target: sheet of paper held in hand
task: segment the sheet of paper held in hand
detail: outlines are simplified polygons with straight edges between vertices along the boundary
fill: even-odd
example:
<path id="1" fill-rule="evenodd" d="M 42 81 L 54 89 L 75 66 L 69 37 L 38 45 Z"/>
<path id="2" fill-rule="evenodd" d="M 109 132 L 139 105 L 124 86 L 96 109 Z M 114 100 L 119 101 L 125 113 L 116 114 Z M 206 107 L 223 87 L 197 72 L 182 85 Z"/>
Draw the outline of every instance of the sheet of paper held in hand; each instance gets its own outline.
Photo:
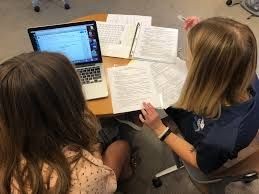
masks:
<path id="1" fill-rule="evenodd" d="M 106 22 L 109 23 L 126 24 L 135 24 L 140 23 L 142 27 L 143 26 L 151 26 L 152 21 L 152 17 L 150 16 L 131 15 L 112 14 L 108 14 Z"/>
<path id="2" fill-rule="evenodd" d="M 177 57 L 178 35 L 178 29 L 169 28 L 157 27 L 149 26 L 151 27 L 143 26 L 145 27 L 140 26 L 140 31 L 137 36 L 136 40 L 136 44 L 134 47 L 134 51 L 133 55 L 134 59 L 144 59 L 154 61 L 158 61 L 168 63 L 175 63 L 176 57 Z"/>
<path id="3" fill-rule="evenodd" d="M 110 68 L 108 70 L 108 75 L 110 86 L 112 102 L 113 110 L 114 113 L 119 113 L 128 112 L 136 110 L 140 110 L 144 101 L 153 103 L 155 107 L 160 105 L 159 98 L 156 94 L 155 84 L 152 82 L 150 69 L 149 69 L 142 65 L 142 66 L 133 65 L 131 66 L 125 66 Z"/>
<path id="4" fill-rule="evenodd" d="M 138 110 L 142 109 L 142 102 L 149 102 L 153 104 L 156 108 L 166 108 L 174 104 L 178 99 L 187 74 L 186 72 L 185 62 L 177 58 L 177 64 L 167 64 L 143 61 L 133 61 L 130 65 L 121 67 L 113 68 L 108 69 L 108 75 L 110 83 L 113 111 L 115 113 L 120 113 Z"/>

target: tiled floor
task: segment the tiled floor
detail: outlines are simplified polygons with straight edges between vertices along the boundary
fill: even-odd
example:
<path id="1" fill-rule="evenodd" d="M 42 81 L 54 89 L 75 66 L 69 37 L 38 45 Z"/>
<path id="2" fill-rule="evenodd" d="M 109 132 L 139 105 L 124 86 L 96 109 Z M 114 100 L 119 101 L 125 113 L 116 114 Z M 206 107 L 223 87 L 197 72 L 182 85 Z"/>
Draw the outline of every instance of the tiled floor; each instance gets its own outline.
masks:
<path id="1" fill-rule="evenodd" d="M 181 22 L 175 17 L 179 14 L 186 15 L 196 15 L 205 18 L 215 16 L 228 16 L 247 24 L 252 28 L 259 41 L 259 18 L 246 19 L 250 14 L 243 10 L 238 5 L 230 8 L 226 6 L 224 0 L 155 0 L 71 0 L 71 10 L 63 10 L 63 4 L 61 0 L 42 0 L 41 13 L 35 13 L 32 9 L 30 0 L 0 0 L 0 23 L 1 27 L 0 34 L 0 60 L 4 59 L 22 52 L 27 52 L 32 50 L 27 34 L 26 29 L 31 26 L 36 26 L 57 23 L 67 22 L 78 17 L 96 13 L 109 13 L 132 14 L 149 15 L 153 16 L 153 25 L 167 27 L 180 28 L 179 39 L 179 47 L 183 48 L 186 43 L 186 34 L 181 27 Z M 140 152 L 142 160 L 136 171 L 136 177 L 122 187 L 125 193 L 134 194 L 147 194 L 151 193 L 158 194 L 194 194 L 198 193 L 189 180 L 184 170 L 172 174 L 163 178 L 163 186 L 158 189 L 153 188 L 151 184 L 151 180 L 154 174 L 158 171 L 173 164 L 173 160 L 170 151 L 153 136 L 147 128 L 134 135 L 133 142 L 140 147 Z"/>

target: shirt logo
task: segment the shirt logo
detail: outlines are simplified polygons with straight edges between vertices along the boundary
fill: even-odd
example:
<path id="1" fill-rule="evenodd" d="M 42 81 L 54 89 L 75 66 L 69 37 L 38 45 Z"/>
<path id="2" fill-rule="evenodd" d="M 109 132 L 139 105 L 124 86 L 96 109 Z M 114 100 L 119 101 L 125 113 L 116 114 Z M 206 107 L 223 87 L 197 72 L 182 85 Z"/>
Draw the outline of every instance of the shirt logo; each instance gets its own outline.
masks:
<path id="1" fill-rule="evenodd" d="M 197 118 L 199 119 L 195 118 L 195 123 L 196 121 L 195 125 L 194 130 L 195 128 L 195 132 L 198 132 L 204 129 L 205 125 L 204 119 L 202 118 Z"/>

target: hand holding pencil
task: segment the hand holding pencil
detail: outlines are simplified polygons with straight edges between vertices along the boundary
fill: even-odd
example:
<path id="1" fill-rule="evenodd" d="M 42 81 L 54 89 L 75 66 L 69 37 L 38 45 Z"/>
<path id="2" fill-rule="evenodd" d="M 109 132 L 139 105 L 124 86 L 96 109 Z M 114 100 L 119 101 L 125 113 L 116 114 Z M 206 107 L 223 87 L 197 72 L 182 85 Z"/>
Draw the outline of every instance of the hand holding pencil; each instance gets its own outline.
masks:
<path id="1" fill-rule="evenodd" d="M 200 18 L 196 16 L 189 16 L 191 17 L 187 17 L 184 22 L 184 29 L 188 31 L 189 30 L 193 27 L 200 22 Z"/>
<path id="2" fill-rule="evenodd" d="M 178 19 L 184 22 L 184 29 L 188 31 L 189 30 L 193 27 L 200 22 L 200 18 L 196 16 L 193 16 L 185 17 L 181 15 L 176 16 L 178 17 Z"/>

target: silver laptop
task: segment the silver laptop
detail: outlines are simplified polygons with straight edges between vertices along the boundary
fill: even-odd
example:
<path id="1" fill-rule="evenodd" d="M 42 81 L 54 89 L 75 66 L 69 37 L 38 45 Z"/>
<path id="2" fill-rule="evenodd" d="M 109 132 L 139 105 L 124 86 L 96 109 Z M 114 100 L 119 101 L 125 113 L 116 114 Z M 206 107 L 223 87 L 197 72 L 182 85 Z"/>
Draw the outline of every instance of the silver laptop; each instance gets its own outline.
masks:
<path id="1" fill-rule="evenodd" d="M 71 23 L 48 26 L 29 28 L 28 31 L 30 38 L 34 51 L 41 51 L 56 52 L 64 54 L 74 65 L 79 74 L 81 79 L 83 92 L 87 100 L 99 98 L 106 97 L 108 96 L 108 92 L 106 80 L 102 62 L 101 52 L 97 29 L 95 21 L 84 21 L 86 22 Z"/>

